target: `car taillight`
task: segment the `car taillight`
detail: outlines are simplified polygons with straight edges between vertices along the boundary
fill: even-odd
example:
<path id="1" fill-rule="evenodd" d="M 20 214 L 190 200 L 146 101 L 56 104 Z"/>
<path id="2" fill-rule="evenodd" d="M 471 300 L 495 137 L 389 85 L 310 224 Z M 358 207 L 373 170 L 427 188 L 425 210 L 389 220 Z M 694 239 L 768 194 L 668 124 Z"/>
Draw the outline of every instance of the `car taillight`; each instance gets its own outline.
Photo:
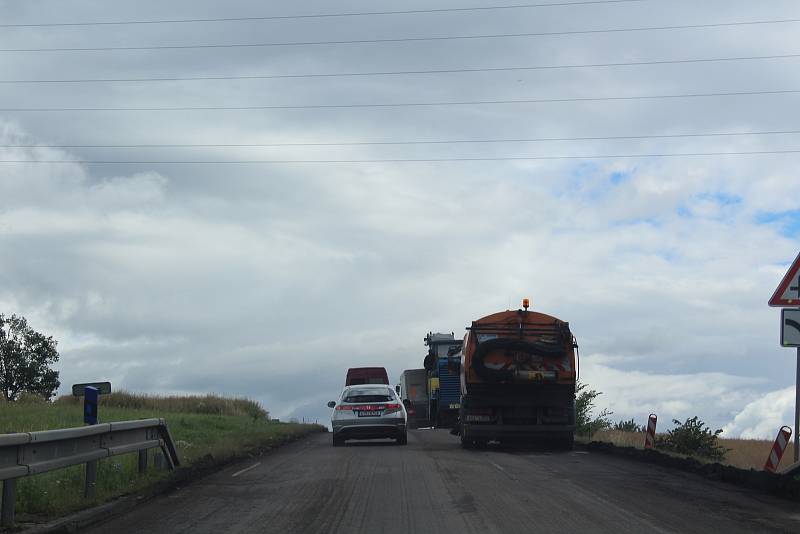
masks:
<path id="1" fill-rule="evenodd" d="M 351 412 L 353 409 L 354 408 L 350 405 L 337 405 L 335 408 L 335 410 L 340 411 L 350 410 Z"/>
<path id="2" fill-rule="evenodd" d="M 402 406 L 401 404 L 386 404 L 384 407 L 386 413 L 391 413 L 396 412 L 401 410 Z"/>

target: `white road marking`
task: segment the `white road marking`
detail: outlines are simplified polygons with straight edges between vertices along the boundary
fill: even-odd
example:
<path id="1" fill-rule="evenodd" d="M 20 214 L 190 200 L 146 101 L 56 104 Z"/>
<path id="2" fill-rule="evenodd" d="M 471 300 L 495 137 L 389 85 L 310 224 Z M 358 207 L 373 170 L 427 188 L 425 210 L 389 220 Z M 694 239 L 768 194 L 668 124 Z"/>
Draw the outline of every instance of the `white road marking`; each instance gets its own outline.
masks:
<path id="1" fill-rule="evenodd" d="M 257 462 L 257 463 L 251 466 L 236 472 L 231 475 L 233 477 L 237 477 L 237 476 L 253 469 L 257 467 L 261 464 L 261 462 Z"/>
<path id="2" fill-rule="evenodd" d="M 500 465 L 493 462 L 490 462 L 491 464 L 499 470 L 505 472 L 505 469 L 501 466 Z"/>

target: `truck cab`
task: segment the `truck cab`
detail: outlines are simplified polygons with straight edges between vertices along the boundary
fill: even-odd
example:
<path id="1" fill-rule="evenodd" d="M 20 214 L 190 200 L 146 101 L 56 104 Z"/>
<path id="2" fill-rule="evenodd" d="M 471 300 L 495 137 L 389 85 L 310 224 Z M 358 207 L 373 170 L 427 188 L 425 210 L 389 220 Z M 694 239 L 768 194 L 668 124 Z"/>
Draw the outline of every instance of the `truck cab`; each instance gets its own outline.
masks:
<path id="1" fill-rule="evenodd" d="M 389 385 L 388 375 L 385 368 L 381 367 L 360 367 L 358 368 L 350 368 L 347 372 L 345 386 L 359 385 L 364 384 L 382 384 Z"/>

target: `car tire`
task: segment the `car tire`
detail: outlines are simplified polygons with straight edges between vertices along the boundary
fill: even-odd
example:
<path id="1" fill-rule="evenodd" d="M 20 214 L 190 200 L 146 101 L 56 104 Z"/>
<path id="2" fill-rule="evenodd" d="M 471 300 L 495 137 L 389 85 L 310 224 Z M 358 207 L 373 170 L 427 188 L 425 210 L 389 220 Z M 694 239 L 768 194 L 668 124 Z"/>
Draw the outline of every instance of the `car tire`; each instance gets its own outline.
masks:
<path id="1" fill-rule="evenodd" d="M 400 436 L 402 437 L 397 438 L 396 443 L 399 445 L 407 445 L 407 433 L 404 433 Z"/>
<path id="2" fill-rule="evenodd" d="M 344 440 L 334 434 L 332 438 L 332 445 L 335 447 L 339 447 L 344 445 Z"/>

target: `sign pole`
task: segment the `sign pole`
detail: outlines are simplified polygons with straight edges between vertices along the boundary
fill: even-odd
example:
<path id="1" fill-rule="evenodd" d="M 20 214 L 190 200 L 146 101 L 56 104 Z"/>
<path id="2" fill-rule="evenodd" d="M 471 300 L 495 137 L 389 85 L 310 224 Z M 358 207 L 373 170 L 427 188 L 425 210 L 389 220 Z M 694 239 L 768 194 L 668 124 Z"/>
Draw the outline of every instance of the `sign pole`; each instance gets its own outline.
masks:
<path id="1" fill-rule="evenodd" d="M 794 462 L 800 461 L 800 436 L 798 436 L 800 428 L 800 347 L 797 347 L 797 359 L 796 382 L 795 416 L 794 425 Z"/>

